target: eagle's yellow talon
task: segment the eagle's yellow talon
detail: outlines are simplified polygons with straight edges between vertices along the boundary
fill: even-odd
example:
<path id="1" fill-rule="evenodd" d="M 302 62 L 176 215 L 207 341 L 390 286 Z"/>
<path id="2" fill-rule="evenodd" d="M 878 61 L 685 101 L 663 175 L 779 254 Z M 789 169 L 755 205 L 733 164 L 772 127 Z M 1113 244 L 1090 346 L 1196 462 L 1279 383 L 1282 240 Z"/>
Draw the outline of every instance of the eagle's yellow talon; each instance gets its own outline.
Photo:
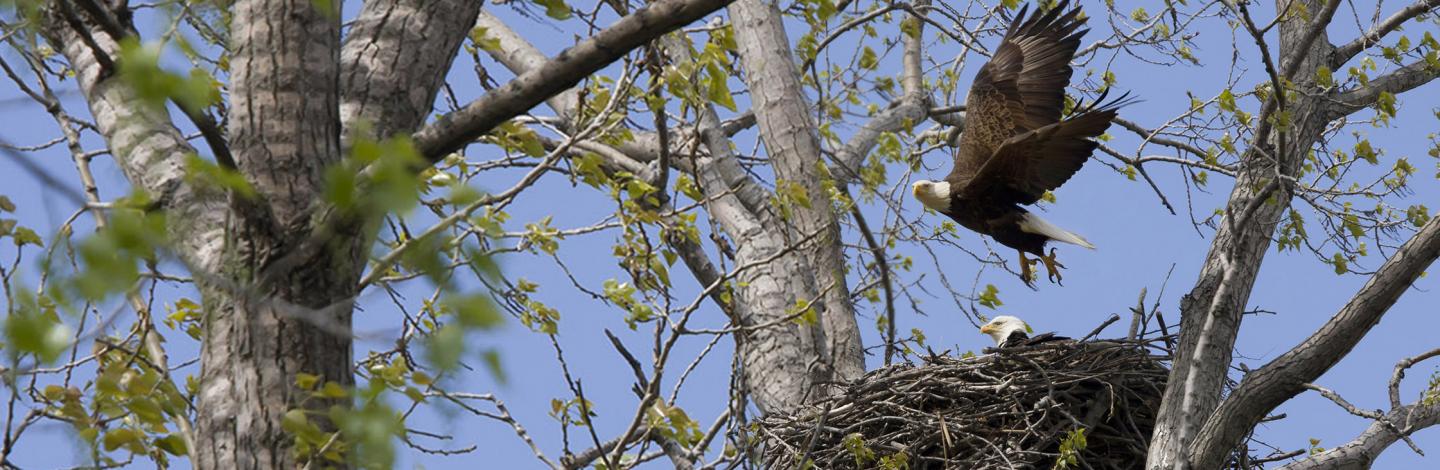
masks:
<path id="1" fill-rule="evenodd" d="M 1035 287 L 1034 282 L 1038 277 L 1035 273 L 1032 267 L 1036 260 L 1027 259 L 1023 251 L 1017 250 L 1019 256 L 1020 272 L 1020 277 L 1027 286 L 1033 288 Z"/>
<path id="2" fill-rule="evenodd" d="M 1050 281 L 1063 286 L 1062 280 L 1062 276 L 1059 269 L 1065 267 L 1063 264 L 1059 263 L 1056 257 L 1056 250 L 1052 248 L 1048 256 L 1040 256 L 1039 259 L 1046 266 L 1048 277 Z"/>

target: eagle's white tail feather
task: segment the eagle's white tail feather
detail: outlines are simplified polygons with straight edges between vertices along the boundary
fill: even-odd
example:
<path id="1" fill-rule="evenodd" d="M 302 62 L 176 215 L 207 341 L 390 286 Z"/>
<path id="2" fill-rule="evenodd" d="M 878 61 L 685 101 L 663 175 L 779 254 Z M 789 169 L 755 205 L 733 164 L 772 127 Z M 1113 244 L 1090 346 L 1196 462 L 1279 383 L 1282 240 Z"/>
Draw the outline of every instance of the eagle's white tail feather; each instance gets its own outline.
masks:
<path id="1" fill-rule="evenodd" d="M 1046 236 L 1053 240 L 1073 244 L 1095 250 L 1095 246 L 1081 236 L 1063 229 L 1032 213 L 1026 213 L 1023 217 L 1020 223 L 1020 229 L 1025 232 L 1042 235 Z"/>

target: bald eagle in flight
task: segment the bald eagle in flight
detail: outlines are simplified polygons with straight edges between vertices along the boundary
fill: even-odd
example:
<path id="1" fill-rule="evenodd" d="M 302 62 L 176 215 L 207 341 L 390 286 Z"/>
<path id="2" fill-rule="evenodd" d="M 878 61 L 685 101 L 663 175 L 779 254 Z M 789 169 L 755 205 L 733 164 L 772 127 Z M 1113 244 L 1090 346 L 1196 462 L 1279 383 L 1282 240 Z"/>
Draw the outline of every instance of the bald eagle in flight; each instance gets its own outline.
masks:
<path id="1" fill-rule="evenodd" d="M 989 322 L 981 327 L 979 331 L 990 336 L 996 343 L 996 348 L 1002 348 L 1034 345 L 1054 341 L 1069 340 L 1070 338 L 1062 336 L 1058 336 L 1053 333 L 1042 333 L 1031 337 L 1029 333 L 1034 333 L 1029 325 L 1017 317 L 1003 315 L 995 317 Z"/>
<path id="2" fill-rule="evenodd" d="M 1049 11 L 1028 17 L 1024 8 L 1016 15 L 989 62 L 980 68 L 968 94 L 965 128 L 960 138 L 952 171 L 941 181 L 915 181 L 912 194 L 924 205 L 951 218 L 969 230 L 988 235 L 1019 253 L 1022 280 L 1029 286 L 1034 275 L 1026 253 L 1031 253 L 1044 263 L 1050 280 L 1057 283 L 1061 278 L 1053 247 L 1048 256 L 1043 253 L 1046 243 L 1056 241 L 1094 248 L 1085 238 L 1056 226 L 1020 207 L 1038 202 L 1046 191 L 1056 189 L 1077 172 L 1099 144 L 1091 139 L 1105 132 L 1121 107 L 1132 102 L 1125 95 L 1105 104 L 1103 96 L 1088 105 L 1076 104 L 1073 115 L 1061 120 L 1066 87 L 1072 74 L 1071 61 L 1085 32 L 1079 8 L 1069 9 L 1066 0 Z"/>

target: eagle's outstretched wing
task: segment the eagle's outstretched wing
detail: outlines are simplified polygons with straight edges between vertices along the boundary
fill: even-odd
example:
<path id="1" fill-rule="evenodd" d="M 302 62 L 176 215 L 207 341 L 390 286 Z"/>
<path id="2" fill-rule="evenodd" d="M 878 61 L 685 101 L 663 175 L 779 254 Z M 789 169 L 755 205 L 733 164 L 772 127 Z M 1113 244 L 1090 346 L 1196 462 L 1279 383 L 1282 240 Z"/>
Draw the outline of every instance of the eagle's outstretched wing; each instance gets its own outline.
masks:
<path id="1" fill-rule="evenodd" d="M 1027 17 L 1027 10 L 1022 8 L 1011 23 L 1001 43 L 990 60 L 981 67 L 968 94 L 965 130 L 961 137 L 954 167 L 946 180 L 962 188 L 974 177 L 1001 146 L 1015 135 L 1043 128 L 1059 121 L 1064 104 L 1064 91 L 1072 75 L 1071 61 L 1086 30 L 1079 30 L 1086 20 L 1078 18 L 1080 8 L 1071 9 L 1066 0 L 1047 12 Z"/>
<path id="2" fill-rule="evenodd" d="M 962 196 L 968 199 L 978 199 L 1005 204 L 1034 204 L 1047 191 L 1058 188 L 1077 172 L 1099 144 L 1092 139 L 1104 133 L 1116 116 L 1118 108 L 1131 103 L 1127 94 L 1105 104 L 1103 93 L 1099 100 L 1067 119 L 1016 135 L 1000 144 L 992 156 L 976 173 L 969 184 L 962 188 Z"/>

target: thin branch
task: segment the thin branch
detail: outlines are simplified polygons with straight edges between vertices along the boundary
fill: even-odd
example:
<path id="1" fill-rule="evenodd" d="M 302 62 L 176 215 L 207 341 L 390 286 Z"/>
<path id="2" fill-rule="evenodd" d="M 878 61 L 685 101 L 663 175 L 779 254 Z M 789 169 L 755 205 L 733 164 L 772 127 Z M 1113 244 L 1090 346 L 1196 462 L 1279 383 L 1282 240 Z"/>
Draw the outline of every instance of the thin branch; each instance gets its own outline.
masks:
<path id="1" fill-rule="evenodd" d="M 1430 67 L 1424 60 L 1419 60 L 1374 79 L 1367 85 L 1338 95 L 1334 98 L 1338 103 L 1333 112 L 1337 118 L 1348 115 L 1365 108 L 1375 105 L 1383 94 L 1396 95 L 1413 89 L 1426 84 L 1440 76 L 1440 69 Z"/>
<path id="2" fill-rule="evenodd" d="M 1440 256 L 1440 218 L 1434 218 L 1393 254 L 1335 316 L 1301 343 L 1259 369 L 1248 374 L 1206 422 L 1192 447 L 1191 457 L 1199 468 L 1214 468 L 1209 464 L 1219 462 L 1260 419 L 1286 401 L 1305 390 L 1304 384 L 1313 381 L 1351 351 L 1420 275 Z"/>
<path id="3" fill-rule="evenodd" d="M 1407 6 L 1374 26 L 1358 38 L 1350 42 L 1335 48 L 1330 57 L 1329 63 L 1330 69 L 1338 69 L 1355 56 L 1367 48 L 1375 44 L 1386 35 L 1400 27 L 1403 23 L 1440 6 L 1440 0 L 1421 0 Z"/>
<path id="4" fill-rule="evenodd" d="M 464 147 L 503 122 L 529 110 L 554 95 L 572 87 L 582 79 L 609 65 L 639 46 L 728 5 L 734 0 L 659 0 L 623 18 L 586 40 L 564 51 L 540 67 L 520 75 L 510 82 L 472 102 L 460 110 L 444 115 L 414 134 L 415 147 L 432 163 Z"/>

